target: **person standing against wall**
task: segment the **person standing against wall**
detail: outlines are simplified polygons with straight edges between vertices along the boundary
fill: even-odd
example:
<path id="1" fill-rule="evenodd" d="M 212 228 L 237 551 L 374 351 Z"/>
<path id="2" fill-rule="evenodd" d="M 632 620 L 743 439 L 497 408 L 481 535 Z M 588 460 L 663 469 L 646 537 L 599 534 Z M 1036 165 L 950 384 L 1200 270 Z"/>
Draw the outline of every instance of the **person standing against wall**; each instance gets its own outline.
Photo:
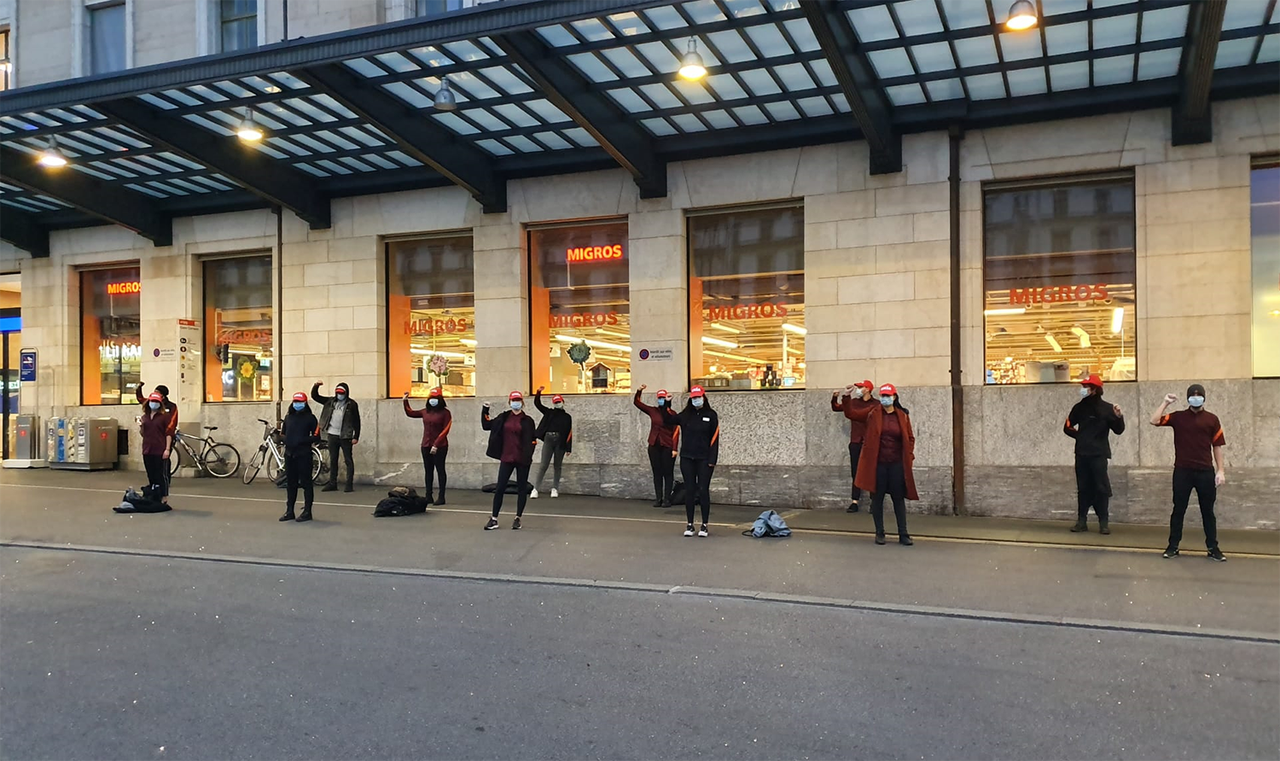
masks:
<path id="1" fill-rule="evenodd" d="M 163 395 L 155 391 L 149 397 L 140 420 L 143 461 L 149 484 L 158 491 L 160 502 L 168 503 L 169 470 L 168 465 L 173 439 L 171 424 L 172 415 L 164 410 Z"/>
<path id="2" fill-rule="evenodd" d="M 564 398 L 559 394 L 552 396 L 552 408 L 548 408 L 542 403 L 541 394 L 545 387 L 539 387 L 535 394 L 535 406 L 543 414 L 536 431 L 536 438 L 543 442 L 540 464 L 534 487 L 530 495 L 532 499 L 537 499 L 549 464 L 554 461 L 553 487 L 550 494 L 552 498 L 558 498 L 561 479 L 563 458 L 572 452 L 572 417 L 564 408 Z"/>
<path id="3" fill-rule="evenodd" d="M 329 481 L 321 491 L 336 491 L 338 478 L 338 451 L 342 452 L 347 472 L 345 492 L 353 492 L 354 471 L 353 448 L 359 441 L 361 430 L 361 421 L 358 404 L 349 397 L 349 387 L 344 381 L 335 387 L 335 396 L 325 397 L 318 391 L 323 382 L 316 380 L 311 390 L 312 398 L 323 405 L 319 423 L 319 433 L 327 441 L 329 456 Z"/>
<path id="4" fill-rule="evenodd" d="M 1100 534 L 1111 534 L 1108 523 L 1109 500 L 1112 493 L 1108 472 L 1108 462 L 1111 457 L 1109 433 L 1124 434 L 1125 422 L 1120 407 L 1103 401 L 1103 382 L 1098 375 L 1092 374 L 1082 382 L 1080 391 L 1081 399 L 1073 406 L 1064 423 L 1063 432 L 1075 440 L 1075 468 L 1078 497 L 1078 520 L 1070 530 L 1074 532 L 1087 532 L 1087 516 L 1091 505 L 1097 515 Z"/>
<path id="5" fill-rule="evenodd" d="M 304 490 L 304 506 L 302 512 L 296 516 L 296 522 L 306 522 L 312 520 L 312 509 L 314 493 L 312 478 L 312 445 L 317 439 L 319 424 L 308 403 L 308 396 L 299 391 L 293 397 L 292 403 L 281 424 L 285 453 L 285 463 L 287 494 L 286 511 L 279 521 L 295 521 L 295 506 L 299 485 Z"/>
<path id="6" fill-rule="evenodd" d="M 501 461 L 495 490 L 491 517 L 483 529 L 487 531 L 499 528 L 497 518 L 500 512 L 507 484 L 514 473 L 517 484 L 517 514 L 511 529 L 519 530 L 522 526 L 521 521 L 527 498 L 526 487 L 536 444 L 536 429 L 531 417 L 523 412 L 523 397 L 520 391 L 514 391 L 509 394 L 510 409 L 501 413 L 495 418 L 490 418 L 490 404 L 484 404 L 482 410 L 482 429 L 490 433 L 486 456 Z"/>
<path id="7" fill-rule="evenodd" d="M 167 386 L 160 384 L 155 387 L 155 392 L 161 396 L 161 410 L 169 416 L 169 426 L 168 435 L 176 440 L 178 421 L 178 406 L 170 400 Z M 144 384 L 140 383 L 135 388 L 135 397 L 142 406 L 145 413 L 151 400 L 142 393 Z M 170 483 L 170 468 L 169 457 L 174 455 L 170 447 L 170 454 L 165 456 L 165 492 L 167 496 Z"/>
<path id="8" fill-rule="evenodd" d="M 648 438 L 648 454 L 654 481 L 655 496 L 654 507 L 670 507 L 672 503 L 672 494 L 674 486 L 674 466 L 678 451 L 679 429 L 670 427 L 664 424 L 664 419 L 675 415 L 671 408 L 671 397 L 666 390 L 658 390 L 657 395 L 657 407 L 646 405 L 641 400 L 641 396 L 647 385 L 641 385 L 636 392 L 633 400 L 634 406 L 646 414 L 651 422 Z"/>
<path id="9" fill-rule="evenodd" d="M 680 452 L 680 467 L 685 486 L 687 526 L 683 536 L 690 537 L 694 535 L 694 505 L 696 499 L 701 507 L 701 525 L 697 533 L 698 537 L 707 537 L 710 511 L 710 481 L 718 458 L 720 442 L 720 431 L 717 413 L 712 409 L 701 386 L 693 386 L 690 391 L 690 397 L 684 409 L 678 414 L 663 418 L 663 424 L 669 428 L 679 428 L 683 433 Z"/>
<path id="10" fill-rule="evenodd" d="M 883 517 L 884 498 L 887 494 L 892 500 L 900 545 L 914 545 L 906 526 L 905 499 L 919 500 L 912 465 L 914 458 L 914 437 L 908 410 L 901 405 L 896 387 L 891 384 L 883 384 L 879 390 L 879 404 L 871 408 L 854 407 L 852 396 L 846 396 L 843 403 L 846 416 L 851 420 L 865 421 L 867 426 L 855 484 L 873 494 L 871 510 L 876 530 L 875 544 L 882 545 L 886 544 Z"/>
<path id="11" fill-rule="evenodd" d="M 1204 409 L 1205 388 L 1197 382 L 1187 389 L 1188 409 L 1167 413 L 1168 407 L 1176 401 L 1176 395 L 1168 393 L 1151 418 L 1150 425 L 1172 428 L 1174 433 L 1173 507 L 1168 545 L 1162 557 L 1171 558 L 1178 556 L 1185 515 L 1193 489 L 1196 493 L 1202 517 L 1208 558 L 1222 562 L 1227 560 L 1218 546 L 1214 508 L 1217 488 L 1225 484 L 1225 438 L 1219 418 Z"/>
<path id="12" fill-rule="evenodd" d="M 426 408 L 416 411 L 410 406 L 408 391 L 403 395 L 403 405 L 406 416 L 422 420 L 423 430 L 421 449 L 425 478 L 426 500 L 432 502 L 435 476 L 439 475 L 439 492 L 433 503 L 438 506 L 446 504 L 445 497 L 447 483 L 446 462 L 448 451 L 448 435 L 451 428 L 451 413 L 447 408 L 441 389 L 436 387 L 429 390 Z"/>
<path id="13" fill-rule="evenodd" d="M 850 429 L 850 441 L 848 449 L 850 458 L 851 484 L 852 492 L 851 501 L 847 509 L 848 513 L 857 513 L 860 509 L 859 501 L 862 490 L 856 485 L 856 476 L 865 435 L 866 423 L 849 417 Z M 877 403 L 871 394 L 874 386 L 869 379 L 846 387 L 843 391 L 832 392 L 831 409 L 835 412 L 844 412 L 843 397 L 848 397 L 854 409 L 873 409 Z"/>

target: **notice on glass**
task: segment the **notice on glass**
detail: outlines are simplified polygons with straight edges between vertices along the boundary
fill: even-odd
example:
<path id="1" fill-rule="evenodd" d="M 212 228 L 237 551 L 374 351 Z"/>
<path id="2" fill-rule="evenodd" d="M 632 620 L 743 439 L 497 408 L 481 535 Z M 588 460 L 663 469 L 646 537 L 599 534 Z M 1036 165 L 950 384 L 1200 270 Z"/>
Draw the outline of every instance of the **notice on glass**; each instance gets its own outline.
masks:
<path id="1" fill-rule="evenodd" d="M 199 404 L 202 384 L 201 353 L 201 331 L 199 321 L 178 319 L 178 339 L 177 352 L 179 376 L 179 404 Z"/>
<path id="2" fill-rule="evenodd" d="M 666 362 L 673 361 L 675 354 L 674 348 L 668 346 L 666 347 L 653 347 L 641 348 L 636 355 L 641 362 Z"/>

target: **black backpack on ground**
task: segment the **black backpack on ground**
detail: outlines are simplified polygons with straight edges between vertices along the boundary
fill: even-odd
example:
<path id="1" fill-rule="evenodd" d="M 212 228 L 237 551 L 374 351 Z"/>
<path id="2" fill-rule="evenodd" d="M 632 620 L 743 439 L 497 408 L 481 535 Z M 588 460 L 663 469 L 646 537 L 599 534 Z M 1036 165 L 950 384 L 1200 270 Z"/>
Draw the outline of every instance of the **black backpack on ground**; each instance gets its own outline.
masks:
<path id="1" fill-rule="evenodd" d="M 397 517 L 421 513 L 425 513 L 428 505 L 428 500 L 419 496 L 413 488 L 400 486 L 394 488 L 388 492 L 388 496 L 378 502 L 373 513 L 373 517 Z"/>
<path id="2" fill-rule="evenodd" d="M 162 490 L 158 485 L 146 485 L 141 493 L 132 488 L 126 490 L 122 503 L 112 510 L 118 513 L 159 513 L 168 511 L 172 509 L 168 504 L 161 501 L 160 497 Z"/>
<path id="3" fill-rule="evenodd" d="M 518 490 L 519 486 L 515 481 L 508 481 L 504 494 L 516 494 Z M 487 484 L 482 487 L 481 491 L 485 493 L 494 493 L 497 489 L 497 484 L 495 482 Z M 533 484 L 525 483 L 525 494 L 533 492 Z"/>

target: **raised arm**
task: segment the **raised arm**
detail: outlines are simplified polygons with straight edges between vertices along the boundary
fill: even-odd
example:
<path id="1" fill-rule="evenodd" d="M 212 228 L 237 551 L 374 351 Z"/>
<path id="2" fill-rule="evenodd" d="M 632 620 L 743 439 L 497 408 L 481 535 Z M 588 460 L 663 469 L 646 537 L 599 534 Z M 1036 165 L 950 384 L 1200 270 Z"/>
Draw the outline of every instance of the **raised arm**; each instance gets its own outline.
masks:
<path id="1" fill-rule="evenodd" d="M 1153 414 L 1149 422 L 1154 426 L 1162 426 L 1168 424 L 1168 416 L 1166 413 L 1167 409 L 1176 399 L 1175 394 L 1167 394 Z"/>
<path id="2" fill-rule="evenodd" d="M 311 388 L 310 395 L 312 399 L 321 404 L 327 404 L 332 398 L 322 395 L 318 388 L 324 384 L 320 381 L 316 381 Z"/>
<path id="3" fill-rule="evenodd" d="M 636 390 L 633 399 L 633 403 L 636 408 L 648 414 L 654 412 L 655 408 L 646 404 L 641 401 L 642 394 L 646 386 L 642 386 Z"/>
<path id="4" fill-rule="evenodd" d="M 843 412 L 843 406 L 840 399 L 841 393 L 838 391 L 833 391 L 831 399 L 831 410 L 834 412 Z"/>
<path id="5" fill-rule="evenodd" d="M 535 392 L 534 400 L 535 406 L 541 413 L 546 414 L 550 412 L 550 409 L 543 404 L 541 400 L 541 394 L 544 389 L 545 388 L 540 386 Z"/>
<path id="6" fill-rule="evenodd" d="M 481 412 L 481 424 L 483 430 L 488 431 L 492 429 L 493 423 L 490 417 L 490 406 L 487 404 L 483 404 Z"/>
<path id="7" fill-rule="evenodd" d="M 867 405 L 860 409 L 855 408 L 852 403 L 852 397 L 845 397 L 842 406 L 842 411 L 847 419 L 860 422 L 864 422 L 868 420 L 874 407 Z"/>
<path id="8" fill-rule="evenodd" d="M 422 418 L 425 410 L 414 410 L 409 403 L 409 394 L 407 391 L 402 398 L 404 411 L 406 416 L 412 418 Z"/>
<path id="9" fill-rule="evenodd" d="M 144 404 L 147 400 L 143 393 L 143 388 L 144 384 L 140 382 L 135 386 L 135 395 L 136 399 L 139 403 Z"/>

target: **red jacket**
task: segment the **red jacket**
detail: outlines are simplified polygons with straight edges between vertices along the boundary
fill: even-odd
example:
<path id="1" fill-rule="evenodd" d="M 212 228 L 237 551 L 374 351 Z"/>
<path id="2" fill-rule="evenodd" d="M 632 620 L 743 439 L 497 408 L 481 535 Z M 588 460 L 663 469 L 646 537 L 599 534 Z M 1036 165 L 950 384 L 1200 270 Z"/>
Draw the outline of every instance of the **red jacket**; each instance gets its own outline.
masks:
<path id="1" fill-rule="evenodd" d="M 142 444 L 142 454 L 146 456 L 163 456 L 173 434 L 171 424 L 174 416 L 161 410 L 153 412 L 148 410 L 141 416 L 140 425 Z"/>
<path id="2" fill-rule="evenodd" d="M 850 444 L 863 444 L 867 427 L 864 422 L 850 418 Z M 852 402 L 854 408 L 858 409 L 864 406 L 869 407 L 879 406 L 875 400 L 864 400 L 859 397 L 849 396 L 848 400 Z M 844 407 L 837 394 L 832 394 L 831 407 L 833 412 L 844 412 Z"/>
<path id="3" fill-rule="evenodd" d="M 651 424 L 648 439 L 648 446 L 661 445 L 674 452 L 678 450 L 679 428 L 670 428 L 663 425 L 663 415 L 674 416 L 674 412 L 668 408 L 660 408 L 647 405 L 640 401 L 642 392 L 637 390 L 633 400 L 634 406 L 643 412 L 649 417 Z"/>
<path id="4" fill-rule="evenodd" d="M 881 435 L 885 413 L 881 404 L 877 403 L 872 407 L 856 408 L 851 402 L 860 400 L 845 398 L 843 409 L 845 416 L 853 421 L 861 421 L 866 423 L 866 432 L 863 444 L 863 448 L 854 482 L 857 487 L 873 493 L 876 491 L 876 477 Z M 914 435 L 910 420 L 905 410 L 897 409 L 894 414 L 901 415 L 900 422 L 903 438 L 903 459 L 904 473 L 907 490 L 906 497 L 912 500 L 919 500 L 913 474 L 914 448 Z"/>
<path id="5" fill-rule="evenodd" d="M 403 403 L 405 413 L 408 417 L 421 419 L 423 424 L 423 437 L 421 443 L 421 448 L 444 448 L 448 446 L 448 434 L 451 429 L 451 412 L 442 405 L 436 408 L 427 407 L 421 410 L 415 410 L 411 408 L 407 398 Z"/>

